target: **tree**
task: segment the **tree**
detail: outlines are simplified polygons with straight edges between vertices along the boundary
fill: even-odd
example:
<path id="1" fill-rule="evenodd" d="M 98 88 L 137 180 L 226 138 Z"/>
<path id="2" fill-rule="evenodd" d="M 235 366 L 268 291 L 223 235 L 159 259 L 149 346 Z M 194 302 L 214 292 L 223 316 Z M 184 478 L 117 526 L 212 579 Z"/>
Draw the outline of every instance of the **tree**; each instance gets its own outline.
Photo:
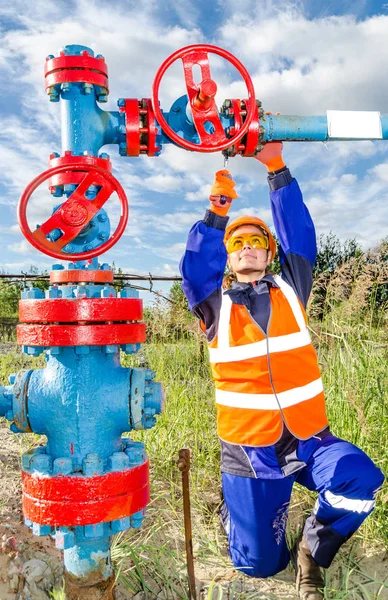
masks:
<path id="1" fill-rule="evenodd" d="M 321 234 L 318 240 L 318 251 L 313 273 L 314 277 L 325 272 L 333 273 L 337 267 L 346 262 L 351 258 L 356 258 L 362 255 L 362 251 L 356 239 L 348 239 L 342 246 L 339 239 L 331 230 L 328 235 Z"/>
<path id="2" fill-rule="evenodd" d="M 18 304 L 20 297 L 20 288 L 18 284 L 14 283 L 10 283 L 6 281 L 0 281 L 0 317 L 17 317 L 18 313 Z"/>
<path id="3" fill-rule="evenodd" d="M 183 290 L 181 282 L 175 281 L 170 288 L 169 297 L 174 306 L 174 307 L 188 310 L 188 302 Z"/>

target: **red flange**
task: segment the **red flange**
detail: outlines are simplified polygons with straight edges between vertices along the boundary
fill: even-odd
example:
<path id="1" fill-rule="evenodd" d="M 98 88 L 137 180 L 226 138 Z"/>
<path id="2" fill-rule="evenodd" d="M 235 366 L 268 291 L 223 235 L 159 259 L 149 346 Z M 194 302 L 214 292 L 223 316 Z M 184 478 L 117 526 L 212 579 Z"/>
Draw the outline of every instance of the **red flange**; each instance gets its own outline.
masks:
<path id="1" fill-rule="evenodd" d="M 76 164 L 85 164 L 85 173 L 92 167 L 97 167 L 105 170 L 111 173 L 112 169 L 112 165 L 110 159 L 105 159 L 92 156 L 74 156 L 71 151 L 65 151 L 64 155 L 59 157 L 51 156 L 48 164 L 49 168 L 52 168 L 60 166 L 68 166 L 68 171 L 61 173 L 50 178 L 48 183 L 50 191 L 52 187 L 68 184 L 79 184 L 84 177 L 84 172 L 80 171 L 71 171 L 71 165 Z"/>
<path id="2" fill-rule="evenodd" d="M 62 260 L 86 260 L 102 254 L 114 246 L 124 232 L 128 218 L 128 203 L 124 190 L 116 178 L 106 170 L 96 166 L 92 167 L 76 162 L 70 166 L 64 165 L 55 167 L 40 174 L 25 189 L 19 201 L 18 210 L 18 217 L 20 229 L 28 241 L 36 248 L 49 256 Z M 43 224 L 33 232 L 29 228 L 26 215 L 27 204 L 34 191 L 45 181 L 55 175 L 69 171 L 85 171 L 83 178 L 76 189 L 55 213 Z M 109 198 L 113 192 L 117 192 L 121 205 L 122 210 L 118 226 L 110 238 L 100 246 L 92 250 L 75 254 L 61 252 L 62 248 L 74 239 L 81 232 Z M 64 234 L 54 242 L 48 240 L 46 236 L 54 229 L 60 229 Z M 92 184 L 100 188 L 94 200 L 89 200 L 85 195 Z"/>
<path id="3" fill-rule="evenodd" d="M 238 132 L 239 132 L 242 126 L 241 103 L 240 99 L 232 99 L 230 100 L 232 107 L 228 110 L 233 110 L 234 122 L 234 126 L 230 127 L 230 131 L 229 134 L 233 136 Z M 228 156 L 232 157 L 241 152 L 244 148 L 240 140 L 237 144 L 229 148 L 227 152 Z"/>
<path id="4" fill-rule="evenodd" d="M 54 270 L 50 272 L 50 282 L 60 284 L 66 283 L 89 282 L 99 283 L 112 282 L 114 275 L 112 270 L 97 270 L 75 269 L 68 270 L 62 269 L 64 270 Z"/>
<path id="5" fill-rule="evenodd" d="M 125 114 L 126 137 L 127 155 L 130 156 L 140 156 L 140 108 L 138 99 L 134 98 L 129 99 L 125 99 L 125 104 L 124 108 Z"/>
<path id="6" fill-rule="evenodd" d="M 215 46 L 199 44 L 185 47 L 179 50 L 166 59 L 157 72 L 153 84 L 152 100 L 154 113 L 157 121 L 167 136 L 177 144 L 186 149 L 199 152 L 212 152 L 225 150 L 239 141 L 248 130 L 249 125 L 254 116 L 256 105 L 254 87 L 248 72 L 239 60 L 230 53 Z M 226 137 L 214 98 L 216 87 L 214 82 L 211 78 L 208 56 L 208 52 L 214 53 L 224 58 L 237 68 L 247 86 L 249 98 L 247 114 L 244 124 L 230 139 Z M 159 105 L 159 89 L 162 78 L 169 67 L 179 58 L 182 59 L 187 92 L 192 114 L 194 125 L 197 131 L 201 144 L 196 144 L 188 141 L 178 135 L 169 125 L 165 119 Z M 201 70 L 202 82 L 197 85 L 194 80 L 193 69 L 198 64 Z M 209 124 L 215 129 L 213 133 L 208 132 Z"/>
<path id="7" fill-rule="evenodd" d="M 147 149 L 147 156 L 153 156 L 160 151 L 160 147 L 156 143 L 157 129 L 154 112 L 153 113 L 152 103 L 151 99 L 147 98 L 142 99 L 142 104 L 144 108 L 145 112 L 145 125 L 146 129 Z"/>
<path id="8" fill-rule="evenodd" d="M 256 105 L 253 118 L 248 128 L 248 132 L 239 142 L 239 143 L 228 149 L 227 154 L 230 157 L 235 156 L 239 154 L 246 157 L 255 156 L 260 149 L 260 126 L 258 105 Z M 230 106 L 227 110 L 229 111 L 229 116 L 233 114 L 234 120 L 234 126 L 230 127 L 230 135 L 235 135 L 235 132 L 240 130 L 245 117 L 247 113 L 247 109 L 248 99 L 241 100 L 237 99 L 229 99 Z M 226 109 L 225 104 L 222 110 Z"/>
<path id="9" fill-rule="evenodd" d="M 125 105 L 119 108 L 120 112 L 125 114 L 126 140 L 127 156 L 138 156 L 141 154 L 146 154 L 153 157 L 161 149 L 156 144 L 156 138 L 157 132 L 155 118 L 152 108 L 152 103 L 150 99 L 144 98 L 139 102 L 136 98 L 125 99 Z"/>
<path id="10" fill-rule="evenodd" d="M 91 524 L 110 521 L 130 516 L 146 507 L 150 500 L 149 481 L 149 464 L 147 460 L 144 464 L 124 471 L 113 472 L 98 476 L 86 477 L 77 475 L 50 477 L 22 472 L 23 498 L 23 513 L 26 518 L 36 523 L 57 526 L 70 526 Z"/>
<path id="11" fill-rule="evenodd" d="M 97 322 L 112 321 L 116 322 L 123 321 L 140 321 L 142 318 L 142 300 L 133 298 L 81 298 L 77 299 L 53 299 L 19 300 L 19 321 L 23 323 L 48 323 Z"/>
<path id="12" fill-rule="evenodd" d="M 115 323 L 111 324 L 73 325 L 31 324 L 21 324 L 17 325 L 17 342 L 19 345 L 44 347 L 59 346 L 88 346 L 115 345 L 141 343 L 145 342 L 146 338 L 146 327 L 144 323 L 139 323 L 121 324 Z M 62 304 L 61 300 L 58 304 Z"/>
<path id="13" fill-rule="evenodd" d="M 68 56 L 64 54 L 56 58 L 47 60 L 44 67 L 46 92 L 51 87 L 57 84 L 78 82 L 93 84 L 97 85 L 108 90 L 109 88 L 107 66 L 103 58 L 95 58 L 91 56 L 85 51 L 82 55 L 74 55 Z"/>
<path id="14" fill-rule="evenodd" d="M 256 104 L 255 105 L 254 115 L 249 125 L 247 134 L 244 141 L 245 143 L 245 148 L 243 152 L 243 156 L 248 157 L 255 156 L 256 151 L 259 144 L 259 117 L 258 108 Z M 245 107 L 249 106 L 248 105 L 248 100 L 244 98 Z"/>

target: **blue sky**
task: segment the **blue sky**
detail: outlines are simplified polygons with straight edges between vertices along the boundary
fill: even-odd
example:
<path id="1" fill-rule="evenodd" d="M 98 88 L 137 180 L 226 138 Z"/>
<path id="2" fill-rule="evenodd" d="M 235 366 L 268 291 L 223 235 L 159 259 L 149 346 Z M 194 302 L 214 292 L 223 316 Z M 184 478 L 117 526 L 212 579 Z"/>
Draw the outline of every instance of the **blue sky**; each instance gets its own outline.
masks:
<path id="1" fill-rule="evenodd" d="M 48 269 L 53 261 L 31 248 L 23 239 L 16 224 L 16 206 L 19 195 L 29 181 L 46 168 L 49 152 L 60 151 L 60 104 L 49 102 L 44 92 L 43 67 L 46 54 L 57 54 L 61 46 L 73 43 L 84 44 L 104 55 L 109 68 L 110 98 L 104 109 L 116 110 L 117 97 L 150 97 L 152 81 L 159 66 L 167 56 L 179 48 L 192 43 L 213 43 L 234 53 L 247 67 L 265 109 L 283 114 L 322 115 L 327 109 L 388 111 L 388 3 L 364 0 L 303 0 L 284 2 L 272 0 L 248 0 L 242 4 L 228 0 L 159 2 L 155 0 L 98 2 L 87 0 L 48 1 L 36 0 L 32 3 L 16 0 L 1 7 L 0 75 L 2 84 L 0 99 L 0 155 L 2 167 L 0 177 L 0 267 L 10 272 L 20 272 L 32 264 Z M 126 232 L 116 247 L 104 256 L 104 262 L 114 262 L 126 271 L 169 275 L 178 273 L 178 264 L 190 226 L 203 215 L 214 172 L 223 166 L 221 155 L 192 153 L 167 145 L 159 158 L 121 158 L 115 146 L 103 148 L 111 155 L 115 173 L 128 193 L 130 216 Z M 355 236 L 364 248 L 372 246 L 388 233 L 388 143 L 383 142 L 285 144 L 284 157 L 293 174 L 299 181 L 319 234 L 333 231 L 343 240 Z M 234 204 L 231 216 L 251 212 L 271 222 L 265 169 L 256 160 L 237 158 L 230 161 L 229 167 L 236 179 L 239 198 Z M 225 97 L 244 97 L 244 86 L 227 66 L 211 58 L 212 75 L 218 83 L 217 101 L 220 105 Z M 168 110 L 173 100 L 184 93 L 183 75 L 178 66 L 168 76 L 162 90 L 162 108 Z M 30 213 L 32 222 L 41 222 L 49 216 L 53 200 L 43 188 L 34 198 Z M 112 206 L 113 222 L 117 217 L 117 206 Z M 165 291 L 168 285 L 157 285 Z"/>

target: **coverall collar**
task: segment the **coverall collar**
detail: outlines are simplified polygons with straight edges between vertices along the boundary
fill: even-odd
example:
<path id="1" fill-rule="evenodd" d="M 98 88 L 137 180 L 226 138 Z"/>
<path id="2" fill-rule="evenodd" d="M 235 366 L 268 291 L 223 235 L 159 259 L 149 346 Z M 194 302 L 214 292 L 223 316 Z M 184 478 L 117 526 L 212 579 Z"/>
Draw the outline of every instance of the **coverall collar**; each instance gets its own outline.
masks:
<path id="1" fill-rule="evenodd" d="M 273 286 L 277 288 L 279 287 L 275 281 L 273 274 L 269 273 L 259 280 L 249 283 L 234 281 L 232 282 L 232 286 L 231 290 L 227 290 L 225 293 L 231 292 L 234 290 L 245 290 L 251 287 L 259 287 L 263 282 L 269 283 Z"/>

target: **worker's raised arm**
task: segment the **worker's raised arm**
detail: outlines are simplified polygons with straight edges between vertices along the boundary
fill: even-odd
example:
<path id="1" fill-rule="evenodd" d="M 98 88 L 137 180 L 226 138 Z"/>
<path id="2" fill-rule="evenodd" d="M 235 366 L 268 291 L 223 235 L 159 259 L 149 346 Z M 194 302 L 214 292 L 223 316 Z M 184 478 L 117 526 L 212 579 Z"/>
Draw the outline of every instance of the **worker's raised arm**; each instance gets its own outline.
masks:
<path id="1" fill-rule="evenodd" d="M 315 230 L 314 225 L 307 207 L 304 203 L 301 191 L 297 182 L 292 176 L 289 170 L 285 165 L 282 156 L 282 143 L 268 143 L 260 154 L 255 158 L 267 166 L 269 179 L 271 207 L 274 226 L 280 245 L 279 254 L 283 278 L 291 285 L 304 305 L 306 305 L 311 291 L 312 283 L 312 272 L 316 257 L 317 250 Z"/>
<path id="2" fill-rule="evenodd" d="M 234 183 L 228 171 L 224 170 L 216 172 L 216 178 L 211 190 L 211 208 L 207 210 L 203 219 L 194 224 L 189 233 L 185 252 L 180 264 L 180 270 L 183 280 L 182 286 L 188 301 L 190 310 L 204 323 L 209 341 L 213 338 L 217 328 L 222 292 L 222 284 L 227 257 L 224 242 L 225 229 L 228 221 L 227 213 L 231 205 L 232 199 L 237 197 L 234 187 Z"/>

